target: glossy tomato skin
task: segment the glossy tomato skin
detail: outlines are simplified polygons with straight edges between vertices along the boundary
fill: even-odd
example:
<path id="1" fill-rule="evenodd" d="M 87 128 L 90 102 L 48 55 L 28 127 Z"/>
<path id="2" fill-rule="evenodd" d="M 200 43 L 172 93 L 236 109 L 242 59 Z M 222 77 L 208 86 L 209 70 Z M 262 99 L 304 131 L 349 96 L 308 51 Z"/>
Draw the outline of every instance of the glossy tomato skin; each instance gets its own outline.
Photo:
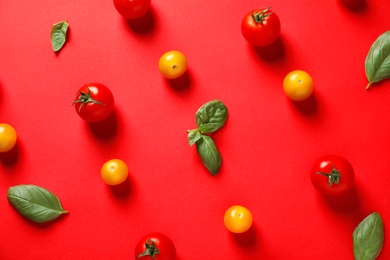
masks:
<path id="1" fill-rule="evenodd" d="M 249 12 L 243 19 L 241 24 L 241 28 L 242 34 L 247 41 L 251 44 L 257 46 L 265 46 L 270 44 L 274 42 L 278 37 L 280 33 L 281 24 L 279 19 L 277 15 L 272 11 L 268 8 L 262 8 Z"/>
<path id="2" fill-rule="evenodd" d="M 103 165 L 101 169 L 101 176 L 104 182 L 109 185 L 118 185 L 122 183 L 127 179 L 128 175 L 128 169 L 127 164 L 123 161 L 119 159 L 112 159 L 103 164 Z"/>
<path id="3" fill-rule="evenodd" d="M 354 181 L 355 176 L 353 167 L 347 160 L 339 156 L 333 155 L 328 155 L 322 157 L 315 161 L 310 173 L 311 179 L 313 185 L 321 194 L 329 196 L 338 196 L 344 194 L 352 188 Z M 339 181 L 329 180 L 330 174 L 334 174 Z M 332 183 L 330 186 L 330 182 Z"/>
<path id="4" fill-rule="evenodd" d="M 176 249 L 174 244 L 171 239 L 167 236 L 161 233 L 150 233 L 139 240 L 135 248 L 135 259 L 146 260 L 176 260 Z M 146 244 L 152 249 L 148 251 Z"/>
<path id="5" fill-rule="evenodd" d="M 146 14 L 146 13 L 150 8 L 151 4 L 151 0 L 113 0 L 115 8 L 124 18 L 134 20 L 132 19 L 137 19 L 141 17 Z"/>
<path id="6" fill-rule="evenodd" d="M 227 209 L 224 215 L 224 222 L 225 226 L 230 232 L 235 233 L 243 233 L 250 229 L 252 225 L 253 219 L 253 217 L 250 211 L 246 208 L 240 205 L 234 205 Z"/>
<path id="7" fill-rule="evenodd" d="M 11 150 L 15 145 L 17 140 L 17 134 L 14 128 L 10 125 L 5 123 L 1 123 L 0 126 L 0 153 L 7 152 Z"/>
<path id="8" fill-rule="evenodd" d="M 78 115 L 83 119 L 88 122 L 97 122 L 101 121 L 105 119 L 110 115 L 113 110 L 114 106 L 114 98 L 112 92 L 105 85 L 98 83 L 89 83 L 80 88 L 76 95 L 74 103 L 75 109 Z"/>
<path id="9" fill-rule="evenodd" d="M 182 52 L 176 50 L 172 50 L 165 53 L 161 56 L 158 63 L 158 67 L 160 72 L 165 78 L 170 79 L 174 79 L 178 78 L 184 74 L 186 72 L 188 64 L 187 65 L 187 60 L 185 56 Z"/>
<path id="10" fill-rule="evenodd" d="M 306 72 L 302 70 L 294 70 L 287 74 L 284 79 L 283 84 L 283 88 L 286 95 L 291 99 L 295 101 L 302 101 L 310 97 L 313 91 L 314 87 L 314 83 L 312 77 Z"/>

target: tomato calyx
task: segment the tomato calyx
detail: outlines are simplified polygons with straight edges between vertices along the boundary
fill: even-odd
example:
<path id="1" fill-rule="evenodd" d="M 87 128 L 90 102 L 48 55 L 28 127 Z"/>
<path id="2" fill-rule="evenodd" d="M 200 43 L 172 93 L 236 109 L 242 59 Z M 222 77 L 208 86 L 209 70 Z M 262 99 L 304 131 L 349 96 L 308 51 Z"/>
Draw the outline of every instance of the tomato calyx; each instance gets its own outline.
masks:
<path id="1" fill-rule="evenodd" d="M 76 104 L 77 103 L 82 103 L 79 108 L 79 112 L 80 112 L 82 107 L 86 104 L 88 103 L 92 103 L 105 106 L 105 104 L 99 101 L 92 98 L 91 97 L 91 92 L 89 88 L 88 89 L 88 93 L 80 92 L 79 91 L 79 95 L 78 100 L 74 101 L 72 105 Z"/>
<path id="2" fill-rule="evenodd" d="M 146 250 L 137 256 L 137 258 L 139 258 L 145 256 L 149 256 L 155 259 L 155 255 L 160 254 L 160 252 L 157 248 L 155 244 L 152 240 L 147 240 L 145 243 Z"/>
<path id="3" fill-rule="evenodd" d="M 252 11 L 252 17 L 255 22 L 261 24 L 267 18 L 272 14 L 273 14 L 273 12 L 265 13 L 270 10 L 271 7 L 266 7 L 268 8 L 264 8 L 261 12 L 258 12 Z"/>
<path id="4" fill-rule="evenodd" d="M 340 172 L 333 164 L 333 169 L 329 172 L 331 173 L 317 172 L 316 173 L 324 176 L 328 178 L 328 182 L 329 186 L 332 186 L 334 184 L 339 184 L 339 183 L 341 176 Z"/>

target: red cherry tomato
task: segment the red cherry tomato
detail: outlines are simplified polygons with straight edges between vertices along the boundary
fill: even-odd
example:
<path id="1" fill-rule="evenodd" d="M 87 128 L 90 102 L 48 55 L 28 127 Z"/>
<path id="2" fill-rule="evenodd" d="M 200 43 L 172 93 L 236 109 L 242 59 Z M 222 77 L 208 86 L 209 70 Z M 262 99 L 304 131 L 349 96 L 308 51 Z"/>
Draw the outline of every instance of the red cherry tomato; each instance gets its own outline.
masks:
<path id="1" fill-rule="evenodd" d="M 331 196 L 335 196 L 343 194 L 352 188 L 354 181 L 354 170 L 351 164 L 345 159 L 339 156 L 332 155 L 328 155 L 318 159 L 313 166 L 310 174 L 312 183 L 315 188 L 321 193 L 325 195 Z"/>
<path id="2" fill-rule="evenodd" d="M 87 84 L 80 88 L 76 95 L 74 103 L 77 114 L 83 119 L 89 122 L 98 122 L 103 120 L 108 117 L 113 110 L 114 104 L 114 98 L 112 92 L 105 86 L 99 83 L 91 83 Z"/>
<path id="3" fill-rule="evenodd" d="M 270 44 L 274 42 L 278 37 L 280 33 L 280 21 L 277 15 L 272 11 L 268 8 L 261 8 L 261 9 L 250 11 L 244 18 L 241 25 L 241 30 L 244 37 L 250 44 L 257 46 L 265 46 Z"/>
<path id="4" fill-rule="evenodd" d="M 146 13 L 149 9 L 151 5 L 151 0 L 113 0 L 115 8 L 124 18 L 129 19 L 137 19 L 141 17 L 146 14 Z"/>
<path id="5" fill-rule="evenodd" d="M 146 260 L 176 260 L 176 249 L 171 239 L 167 236 L 163 234 L 159 233 L 152 233 L 147 235 L 140 239 L 136 246 L 135 251 L 135 259 Z"/>

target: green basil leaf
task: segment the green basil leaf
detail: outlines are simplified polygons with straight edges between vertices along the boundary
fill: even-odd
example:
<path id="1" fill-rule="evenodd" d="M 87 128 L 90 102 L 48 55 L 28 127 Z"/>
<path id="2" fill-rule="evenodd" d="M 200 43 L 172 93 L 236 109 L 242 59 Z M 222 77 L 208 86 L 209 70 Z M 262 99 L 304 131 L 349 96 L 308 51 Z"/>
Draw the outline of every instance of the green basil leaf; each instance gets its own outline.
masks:
<path id="1" fill-rule="evenodd" d="M 222 127 L 225 123 L 227 119 L 228 115 L 228 111 L 225 105 L 221 101 L 217 100 L 214 100 L 207 103 L 200 107 L 196 113 L 196 123 L 199 129 L 203 133 L 210 133 L 214 132 Z"/>
<path id="2" fill-rule="evenodd" d="M 366 75 L 369 82 L 366 88 L 367 90 L 372 83 L 380 81 L 384 79 L 390 78 L 390 31 L 387 31 L 378 37 L 371 47 L 369 51 L 365 61 L 365 65 Z"/>
<path id="3" fill-rule="evenodd" d="M 51 31 L 51 42 L 53 51 L 57 52 L 58 51 L 62 48 L 66 41 L 66 35 L 68 27 L 68 22 L 66 21 L 62 21 L 53 25 Z"/>
<path id="4" fill-rule="evenodd" d="M 60 215 L 69 212 L 62 208 L 59 198 L 53 193 L 41 187 L 33 185 L 17 185 L 19 186 L 9 187 L 7 197 L 10 203 L 15 209 L 18 212 L 25 217 L 35 222 L 40 223 L 50 221 L 56 218 Z"/>
<path id="5" fill-rule="evenodd" d="M 190 146 L 191 146 L 195 143 L 200 139 L 202 138 L 202 134 L 197 129 L 195 130 L 188 130 L 188 141 Z"/>
<path id="6" fill-rule="evenodd" d="M 381 216 L 376 211 L 365 218 L 355 229 L 353 233 L 353 248 L 355 260 L 372 260 L 376 259 L 380 252 L 382 248 L 384 239 L 384 235 L 383 222 Z"/>
<path id="7" fill-rule="evenodd" d="M 204 135 L 201 136 L 203 137 L 199 139 L 196 143 L 197 151 L 201 158 L 203 163 L 207 168 L 213 175 L 216 175 L 219 169 L 222 162 L 222 159 L 220 154 L 214 142 L 211 137 Z"/>

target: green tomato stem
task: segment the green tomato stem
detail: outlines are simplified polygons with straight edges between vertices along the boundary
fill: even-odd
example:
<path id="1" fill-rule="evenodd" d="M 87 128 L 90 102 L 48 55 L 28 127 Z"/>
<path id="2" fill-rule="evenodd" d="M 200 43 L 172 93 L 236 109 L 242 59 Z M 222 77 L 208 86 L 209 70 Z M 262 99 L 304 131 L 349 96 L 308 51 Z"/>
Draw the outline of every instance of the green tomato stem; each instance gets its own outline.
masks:
<path id="1" fill-rule="evenodd" d="M 92 98 L 91 97 L 90 89 L 88 87 L 88 93 L 80 92 L 79 93 L 80 96 L 79 96 L 78 100 L 74 101 L 72 105 L 76 104 L 77 103 L 82 103 L 79 108 L 79 112 L 80 112 L 83 105 L 88 103 L 92 103 L 105 106 L 106 104 L 103 103 L 99 101 Z"/>
<path id="2" fill-rule="evenodd" d="M 316 173 L 324 176 L 328 178 L 328 182 L 329 186 L 332 186 L 334 184 L 339 184 L 339 183 L 341 176 L 340 172 L 334 165 L 333 168 L 330 172 L 331 173 L 317 172 Z"/>
<path id="3" fill-rule="evenodd" d="M 149 256 L 155 259 L 155 255 L 159 254 L 160 252 L 157 248 L 155 244 L 152 240 L 147 240 L 145 244 L 146 250 L 137 256 L 137 258 L 139 258 L 145 256 Z"/>
<path id="4" fill-rule="evenodd" d="M 274 13 L 272 12 L 266 14 L 266 12 L 270 10 L 271 7 L 266 7 L 268 8 L 264 8 L 261 12 L 256 12 L 256 14 L 253 10 L 252 13 L 252 17 L 256 23 L 260 23 L 260 24 L 268 17 L 270 17 L 268 16 Z"/>

